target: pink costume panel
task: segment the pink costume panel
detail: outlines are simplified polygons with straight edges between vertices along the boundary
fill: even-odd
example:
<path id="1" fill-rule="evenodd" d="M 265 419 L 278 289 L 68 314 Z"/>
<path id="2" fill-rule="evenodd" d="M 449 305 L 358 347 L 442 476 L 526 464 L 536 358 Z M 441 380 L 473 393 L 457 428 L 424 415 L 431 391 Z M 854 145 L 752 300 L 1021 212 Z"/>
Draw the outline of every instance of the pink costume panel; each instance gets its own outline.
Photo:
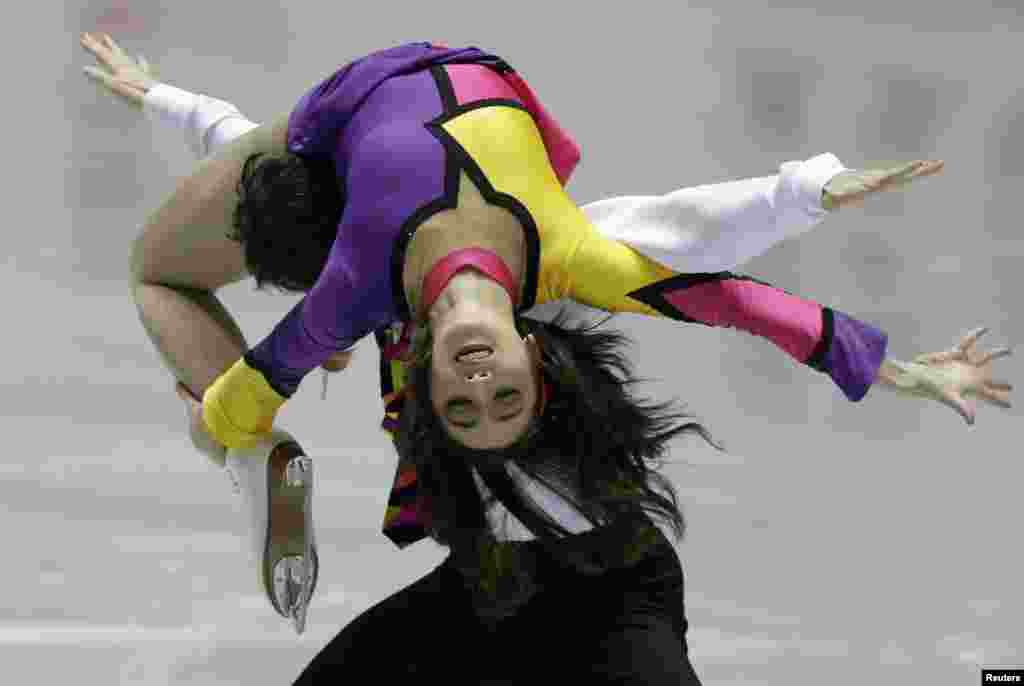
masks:
<path id="1" fill-rule="evenodd" d="M 511 71 L 501 74 L 480 65 L 468 64 L 449 64 L 444 67 L 450 78 L 458 105 L 485 99 L 510 99 L 518 101 L 529 111 L 536 121 L 554 170 L 561 183 L 565 185 L 581 157 L 581 150 L 574 140 L 545 109 L 528 84 L 518 73 Z"/>
<path id="2" fill-rule="evenodd" d="M 689 317 L 712 326 L 734 327 L 770 340 L 799 361 L 807 360 L 822 338 L 822 306 L 755 281 L 730 279 L 711 281 L 664 293 L 664 299 Z"/>

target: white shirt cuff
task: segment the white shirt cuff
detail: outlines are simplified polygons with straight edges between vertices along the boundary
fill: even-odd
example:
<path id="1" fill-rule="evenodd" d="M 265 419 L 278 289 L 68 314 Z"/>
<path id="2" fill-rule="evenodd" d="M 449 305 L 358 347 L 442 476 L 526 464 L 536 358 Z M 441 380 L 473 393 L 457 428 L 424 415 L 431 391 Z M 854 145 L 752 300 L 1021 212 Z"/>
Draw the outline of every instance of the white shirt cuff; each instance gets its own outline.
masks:
<path id="1" fill-rule="evenodd" d="M 147 117 L 155 123 L 177 124 L 186 121 L 189 113 L 194 106 L 195 94 L 161 83 L 157 83 L 150 88 L 143 97 L 143 109 Z"/>
<path id="2" fill-rule="evenodd" d="M 165 84 L 159 83 L 149 89 L 143 99 L 143 109 L 149 121 L 166 126 L 173 126 L 185 134 L 188 146 L 197 157 L 204 157 L 211 152 L 210 131 L 224 120 L 230 118 L 237 118 L 239 123 L 231 133 L 231 137 L 237 136 L 241 132 L 252 128 L 256 125 L 246 121 L 238 109 L 233 104 L 203 95 L 194 93 Z"/>
<path id="3" fill-rule="evenodd" d="M 794 205 L 801 208 L 811 217 L 819 217 L 828 213 L 822 206 L 823 191 L 826 184 L 835 176 L 847 169 L 833 153 L 823 153 L 807 160 L 787 162 L 781 165 L 779 183 L 787 188 L 788 193 L 795 199 Z"/>

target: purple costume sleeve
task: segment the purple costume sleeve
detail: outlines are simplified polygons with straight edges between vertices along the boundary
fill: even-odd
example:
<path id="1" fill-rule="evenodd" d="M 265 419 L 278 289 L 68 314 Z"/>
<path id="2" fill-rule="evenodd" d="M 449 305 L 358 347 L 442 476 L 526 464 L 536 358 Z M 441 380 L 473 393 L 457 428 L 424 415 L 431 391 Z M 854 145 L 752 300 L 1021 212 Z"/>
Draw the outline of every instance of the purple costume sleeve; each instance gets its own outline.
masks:
<path id="1" fill-rule="evenodd" d="M 860 400 L 864 397 L 875 380 L 885 355 L 887 344 L 887 335 L 879 329 L 834 310 L 825 308 L 826 315 L 831 315 L 832 329 L 831 339 L 820 364 L 815 360 L 812 366 L 829 375 L 842 390 L 848 399 L 855 402 Z"/>
<path id="2" fill-rule="evenodd" d="M 349 282 L 345 271 L 335 265 L 330 269 L 330 261 L 311 291 L 299 301 L 267 337 L 246 354 L 245 359 L 250 366 L 262 372 L 271 386 L 279 394 L 287 398 L 293 394 L 304 376 L 312 369 L 326 361 L 333 353 L 350 347 L 380 324 L 361 310 L 358 296 Z"/>

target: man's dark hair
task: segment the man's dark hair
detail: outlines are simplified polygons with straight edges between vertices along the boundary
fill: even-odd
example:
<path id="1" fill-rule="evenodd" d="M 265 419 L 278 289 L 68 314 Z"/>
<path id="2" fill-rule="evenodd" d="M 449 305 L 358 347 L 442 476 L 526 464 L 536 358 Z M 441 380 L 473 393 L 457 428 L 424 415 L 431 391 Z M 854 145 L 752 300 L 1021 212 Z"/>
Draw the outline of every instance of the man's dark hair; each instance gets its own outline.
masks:
<path id="1" fill-rule="evenodd" d="M 549 323 L 519 316 L 515 323 L 521 335 L 533 334 L 542 349 L 542 371 L 551 391 L 543 415 L 535 418 L 519 441 L 501 450 L 473 450 L 449 436 L 431 403 L 429 337 L 423 335 L 414 344 L 415 358 L 406 381 L 411 392 L 402 409 L 394 441 L 400 456 L 415 466 L 418 486 L 429 508 L 429 535 L 440 544 L 451 548 L 454 560 L 470 581 L 481 615 L 506 616 L 532 594 L 529 560 L 517 553 L 523 547 L 497 541 L 487 523 L 484 503 L 469 467 L 474 465 L 490 491 L 547 546 L 570 533 L 528 498 L 509 478 L 503 463 L 513 461 L 521 470 L 569 500 L 594 525 L 629 521 L 637 524 L 610 565 L 634 563 L 655 541 L 652 516 L 667 524 L 679 540 L 686 528 L 671 482 L 657 471 L 671 439 L 685 433 L 696 433 L 713 446 L 720 449 L 705 428 L 669 403 L 648 403 L 635 398 L 631 390 L 638 382 L 624 353 L 625 335 L 614 330 L 597 330 L 600 324 L 568 326 L 564 313 Z"/>
<path id="2" fill-rule="evenodd" d="M 256 280 L 259 290 L 271 285 L 284 292 L 306 292 L 312 288 L 324 267 L 336 236 L 345 201 L 332 161 L 308 158 L 289 153 L 278 155 L 256 153 L 246 158 L 237 188 L 239 199 L 233 214 L 234 232 L 228 236 L 242 244 L 247 267 Z"/>

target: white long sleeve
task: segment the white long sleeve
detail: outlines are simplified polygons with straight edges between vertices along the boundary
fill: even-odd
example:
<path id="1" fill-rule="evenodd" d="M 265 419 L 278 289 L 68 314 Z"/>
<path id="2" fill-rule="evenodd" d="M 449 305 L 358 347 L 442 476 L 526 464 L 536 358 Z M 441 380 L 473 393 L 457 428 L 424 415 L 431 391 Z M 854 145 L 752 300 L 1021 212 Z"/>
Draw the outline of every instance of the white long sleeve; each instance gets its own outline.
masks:
<path id="1" fill-rule="evenodd" d="M 604 236 L 627 244 L 649 257 L 681 273 L 731 271 L 783 240 L 803 234 L 818 224 L 829 213 L 821 205 L 823 189 L 831 179 L 845 168 L 834 154 L 825 153 L 804 161 L 790 161 L 781 165 L 779 175 L 724 182 L 680 189 L 661 196 L 622 196 L 583 205 L 583 210 Z"/>
<path id="2" fill-rule="evenodd" d="M 207 157 L 232 140 L 259 126 L 255 123 L 247 120 L 233 104 L 206 96 L 185 91 L 166 84 L 155 84 L 143 98 L 143 110 L 148 120 L 156 124 L 175 129 L 184 134 L 188 148 L 199 159 Z"/>

